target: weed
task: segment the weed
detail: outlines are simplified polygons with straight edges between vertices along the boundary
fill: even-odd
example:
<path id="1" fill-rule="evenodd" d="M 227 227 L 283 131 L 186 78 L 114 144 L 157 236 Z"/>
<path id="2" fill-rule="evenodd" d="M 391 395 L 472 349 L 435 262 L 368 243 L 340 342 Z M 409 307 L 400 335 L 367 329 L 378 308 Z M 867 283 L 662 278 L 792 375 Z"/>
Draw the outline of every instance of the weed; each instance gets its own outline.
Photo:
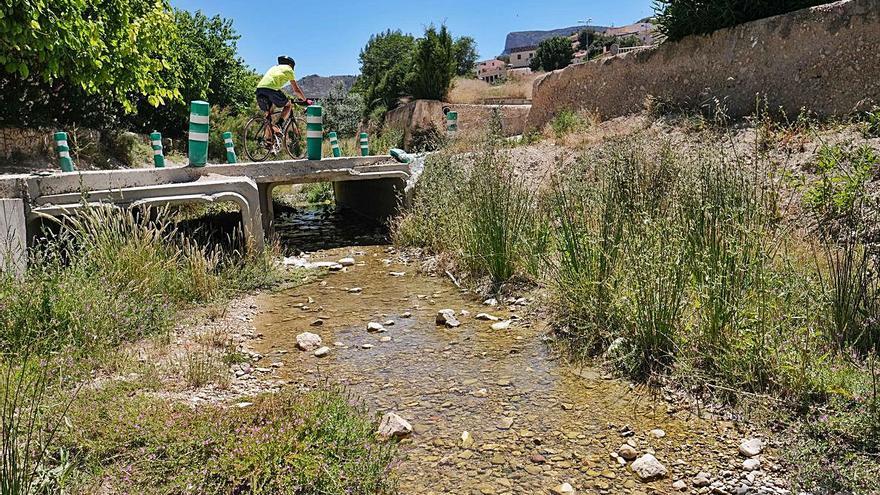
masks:
<path id="1" fill-rule="evenodd" d="M 876 138 L 880 138 L 880 107 L 876 107 L 870 111 L 866 111 L 864 115 L 864 120 L 862 133 L 866 139 Z"/>
<path id="2" fill-rule="evenodd" d="M 584 130 L 587 126 L 587 122 L 583 117 L 576 113 L 569 110 L 562 110 L 549 123 L 554 135 L 557 139 L 562 138 L 569 134 Z"/>

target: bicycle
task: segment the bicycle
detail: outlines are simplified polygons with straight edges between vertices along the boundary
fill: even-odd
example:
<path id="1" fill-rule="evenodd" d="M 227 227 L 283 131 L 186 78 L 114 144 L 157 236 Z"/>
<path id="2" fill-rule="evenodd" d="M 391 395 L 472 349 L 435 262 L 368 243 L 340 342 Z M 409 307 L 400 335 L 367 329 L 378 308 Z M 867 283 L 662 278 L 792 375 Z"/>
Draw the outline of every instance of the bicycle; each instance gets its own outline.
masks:
<path id="1" fill-rule="evenodd" d="M 264 162 L 271 154 L 275 160 L 283 151 L 292 159 L 303 158 L 305 149 L 302 142 L 299 122 L 295 115 L 297 111 L 293 108 L 286 119 L 275 124 L 281 132 L 273 132 L 270 140 L 266 139 L 266 126 L 272 126 L 277 117 L 283 110 L 277 108 L 267 116 L 264 112 L 249 119 L 244 128 L 244 150 L 247 157 L 254 162 Z M 292 100 L 295 105 L 304 107 L 308 106 L 308 102 Z"/>

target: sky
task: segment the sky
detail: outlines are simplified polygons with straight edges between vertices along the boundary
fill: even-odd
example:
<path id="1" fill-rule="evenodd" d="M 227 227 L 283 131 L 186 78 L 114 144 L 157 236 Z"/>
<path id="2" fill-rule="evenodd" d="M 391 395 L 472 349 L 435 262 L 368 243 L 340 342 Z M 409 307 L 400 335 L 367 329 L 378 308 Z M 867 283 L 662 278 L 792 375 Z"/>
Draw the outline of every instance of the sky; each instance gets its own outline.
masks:
<path id="1" fill-rule="evenodd" d="M 358 54 L 372 34 L 389 29 L 397 29 L 420 36 L 427 25 L 445 23 L 454 36 L 468 35 L 476 39 L 481 60 L 495 57 L 503 51 L 506 34 L 512 31 L 539 30 L 569 27 L 587 20 L 596 25 L 625 25 L 652 14 L 652 0 L 408 0 L 339 0 L 332 2 L 264 0 L 170 0 L 173 6 L 193 11 L 200 10 L 210 16 L 217 14 L 233 20 L 233 26 L 241 36 L 238 45 L 240 54 L 249 65 L 261 73 L 274 64 L 278 55 L 287 54 L 296 60 L 297 78 L 312 74 L 327 75 L 357 74 L 359 70 Z"/>

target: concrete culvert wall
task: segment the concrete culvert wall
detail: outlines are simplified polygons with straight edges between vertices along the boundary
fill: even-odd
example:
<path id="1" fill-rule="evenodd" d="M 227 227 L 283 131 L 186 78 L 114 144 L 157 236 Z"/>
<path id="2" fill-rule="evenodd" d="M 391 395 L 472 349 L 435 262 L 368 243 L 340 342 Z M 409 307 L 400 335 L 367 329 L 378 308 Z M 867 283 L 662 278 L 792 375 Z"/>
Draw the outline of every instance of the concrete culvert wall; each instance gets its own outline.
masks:
<path id="1" fill-rule="evenodd" d="M 748 23 L 704 36 L 691 36 L 679 41 L 598 61 L 573 66 L 548 74 L 535 82 L 532 109 L 528 118 L 528 129 L 541 128 L 563 109 L 595 112 L 599 118 L 608 119 L 640 111 L 644 108 L 648 96 L 675 109 L 698 109 L 717 97 L 733 118 L 755 112 L 757 95 L 765 96 L 770 110 L 781 108 L 791 117 L 804 107 L 822 117 L 847 114 L 869 108 L 880 101 L 880 0 L 844 0 Z"/>

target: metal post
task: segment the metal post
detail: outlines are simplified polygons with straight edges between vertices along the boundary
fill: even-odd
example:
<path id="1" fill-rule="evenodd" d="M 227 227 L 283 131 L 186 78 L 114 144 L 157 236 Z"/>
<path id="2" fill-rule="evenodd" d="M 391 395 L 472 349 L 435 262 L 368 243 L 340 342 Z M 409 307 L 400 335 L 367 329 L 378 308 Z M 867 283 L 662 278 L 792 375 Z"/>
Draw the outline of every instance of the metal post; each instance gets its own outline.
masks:
<path id="1" fill-rule="evenodd" d="M 322 107 L 318 105 L 311 105 L 307 108 L 306 127 L 307 155 L 308 160 L 320 160 L 322 155 L 323 127 Z"/>
<path id="2" fill-rule="evenodd" d="M 332 149 L 333 157 L 341 157 L 341 152 L 338 141 L 338 136 L 336 132 L 330 132 L 328 135 Z"/>
<path id="3" fill-rule="evenodd" d="M 68 143 L 68 137 L 66 132 L 57 132 L 54 134 L 54 138 L 56 145 L 56 150 L 58 154 L 60 166 L 63 172 L 71 172 L 76 170 L 70 155 L 70 149 Z"/>
<path id="4" fill-rule="evenodd" d="M 234 145 L 231 132 L 224 132 L 222 136 L 223 136 L 224 144 L 226 149 L 227 163 L 232 164 L 237 163 L 237 157 L 234 149 Z"/>
<path id="5" fill-rule="evenodd" d="M 458 116 L 457 112 L 453 111 L 449 111 L 446 116 L 447 118 L 447 137 L 454 137 L 457 135 L 458 127 Z"/>
<path id="6" fill-rule="evenodd" d="M 195 167 L 202 167 L 207 164 L 210 114 L 210 104 L 204 101 L 192 101 L 189 126 L 189 141 L 188 145 L 189 165 Z"/>
<path id="7" fill-rule="evenodd" d="M 360 133 L 360 140 L 361 156 L 369 156 L 369 150 L 368 133 Z"/>
<path id="8" fill-rule="evenodd" d="M 165 164 L 161 134 L 158 132 L 154 132 L 150 134 L 151 145 L 153 150 L 154 164 L 155 168 L 164 168 Z"/>

